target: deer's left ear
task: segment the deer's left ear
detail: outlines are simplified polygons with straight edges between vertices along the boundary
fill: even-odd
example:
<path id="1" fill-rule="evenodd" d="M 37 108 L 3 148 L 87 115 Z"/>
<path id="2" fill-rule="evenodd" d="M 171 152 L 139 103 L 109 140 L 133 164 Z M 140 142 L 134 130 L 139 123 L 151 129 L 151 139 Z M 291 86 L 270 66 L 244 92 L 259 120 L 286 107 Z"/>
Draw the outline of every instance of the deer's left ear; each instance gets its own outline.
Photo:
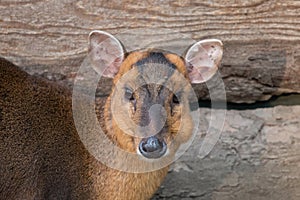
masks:
<path id="1" fill-rule="evenodd" d="M 192 83 L 200 83 L 204 82 L 208 80 L 216 73 L 221 61 L 223 53 L 223 45 L 221 41 L 216 39 L 207 39 L 198 42 L 191 46 L 188 50 L 185 56 L 185 59 L 188 70 L 189 76 Z"/>
<path id="2" fill-rule="evenodd" d="M 119 40 L 112 35 L 106 32 L 102 31 L 95 30 L 90 33 L 89 38 L 89 52 L 91 57 L 92 63 L 92 65 L 96 72 L 97 72 L 101 74 L 101 72 L 104 77 L 108 77 L 113 78 L 117 73 L 118 72 L 123 60 L 124 60 L 124 54 L 125 52 Z"/>

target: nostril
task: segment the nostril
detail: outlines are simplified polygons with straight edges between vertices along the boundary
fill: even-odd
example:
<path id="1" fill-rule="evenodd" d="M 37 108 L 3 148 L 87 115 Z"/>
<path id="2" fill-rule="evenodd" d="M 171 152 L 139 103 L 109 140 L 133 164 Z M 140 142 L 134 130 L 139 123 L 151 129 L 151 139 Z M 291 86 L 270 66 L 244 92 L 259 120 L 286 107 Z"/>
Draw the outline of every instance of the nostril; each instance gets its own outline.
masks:
<path id="1" fill-rule="evenodd" d="M 160 141 L 157 137 L 153 136 L 151 136 L 151 137 L 143 139 L 140 143 L 139 146 L 139 150 L 143 156 L 144 156 L 147 158 L 158 158 L 165 154 L 167 146 L 165 142 L 164 141 Z"/>
<path id="2" fill-rule="evenodd" d="M 158 150 L 162 148 L 162 142 L 160 142 L 157 138 L 153 137 L 150 137 L 150 138 L 146 140 L 147 141 L 142 143 L 142 147 L 145 152 L 152 152 Z"/>

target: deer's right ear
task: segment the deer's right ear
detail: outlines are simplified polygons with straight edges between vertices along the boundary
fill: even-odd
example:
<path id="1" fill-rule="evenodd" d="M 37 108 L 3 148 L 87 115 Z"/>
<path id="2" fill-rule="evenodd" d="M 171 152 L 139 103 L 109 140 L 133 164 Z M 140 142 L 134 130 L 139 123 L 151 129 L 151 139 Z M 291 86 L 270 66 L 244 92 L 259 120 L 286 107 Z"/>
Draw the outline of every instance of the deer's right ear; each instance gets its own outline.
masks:
<path id="1" fill-rule="evenodd" d="M 93 67 L 95 70 L 97 72 L 103 76 L 113 78 L 117 73 L 124 59 L 124 52 L 125 54 L 122 44 L 115 37 L 108 33 L 103 31 L 92 31 L 89 35 L 89 53 L 91 57 Z"/>
<path id="2" fill-rule="evenodd" d="M 211 78 L 217 71 L 218 70 L 218 66 L 220 65 L 223 53 L 223 45 L 221 41 L 216 39 L 207 39 L 198 42 L 191 46 L 188 50 L 185 56 L 185 61 L 186 61 L 189 74 L 189 77 L 192 83 L 200 83 L 205 82 Z"/>

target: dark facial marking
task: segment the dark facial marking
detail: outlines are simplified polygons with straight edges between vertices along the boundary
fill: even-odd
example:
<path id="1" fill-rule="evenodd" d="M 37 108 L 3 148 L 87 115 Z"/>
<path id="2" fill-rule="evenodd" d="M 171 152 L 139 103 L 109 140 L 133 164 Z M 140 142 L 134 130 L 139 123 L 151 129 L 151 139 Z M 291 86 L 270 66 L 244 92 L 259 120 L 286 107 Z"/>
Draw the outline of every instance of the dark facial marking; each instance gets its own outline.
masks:
<path id="1" fill-rule="evenodd" d="M 169 61 L 164 55 L 163 53 L 159 52 L 152 52 L 148 55 L 149 56 L 139 61 L 134 65 L 138 66 L 142 66 L 148 63 L 155 63 L 167 65 L 167 66 L 173 68 L 171 69 L 176 69 L 176 66 Z"/>

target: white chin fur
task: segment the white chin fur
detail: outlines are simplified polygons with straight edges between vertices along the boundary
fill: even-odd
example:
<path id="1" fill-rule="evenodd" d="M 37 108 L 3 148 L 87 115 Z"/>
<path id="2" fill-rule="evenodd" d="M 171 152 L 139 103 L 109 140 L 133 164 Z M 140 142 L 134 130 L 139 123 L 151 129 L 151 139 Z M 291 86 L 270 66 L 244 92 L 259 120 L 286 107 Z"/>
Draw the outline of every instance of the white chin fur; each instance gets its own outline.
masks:
<path id="1" fill-rule="evenodd" d="M 169 150 L 168 147 L 165 153 L 162 157 L 155 159 L 150 159 L 143 156 L 139 150 L 139 147 L 137 147 L 136 152 L 140 157 L 141 159 L 146 161 L 149 162 L 153 162 L 162 158 L 166 157 L 169 153 Z"/>

